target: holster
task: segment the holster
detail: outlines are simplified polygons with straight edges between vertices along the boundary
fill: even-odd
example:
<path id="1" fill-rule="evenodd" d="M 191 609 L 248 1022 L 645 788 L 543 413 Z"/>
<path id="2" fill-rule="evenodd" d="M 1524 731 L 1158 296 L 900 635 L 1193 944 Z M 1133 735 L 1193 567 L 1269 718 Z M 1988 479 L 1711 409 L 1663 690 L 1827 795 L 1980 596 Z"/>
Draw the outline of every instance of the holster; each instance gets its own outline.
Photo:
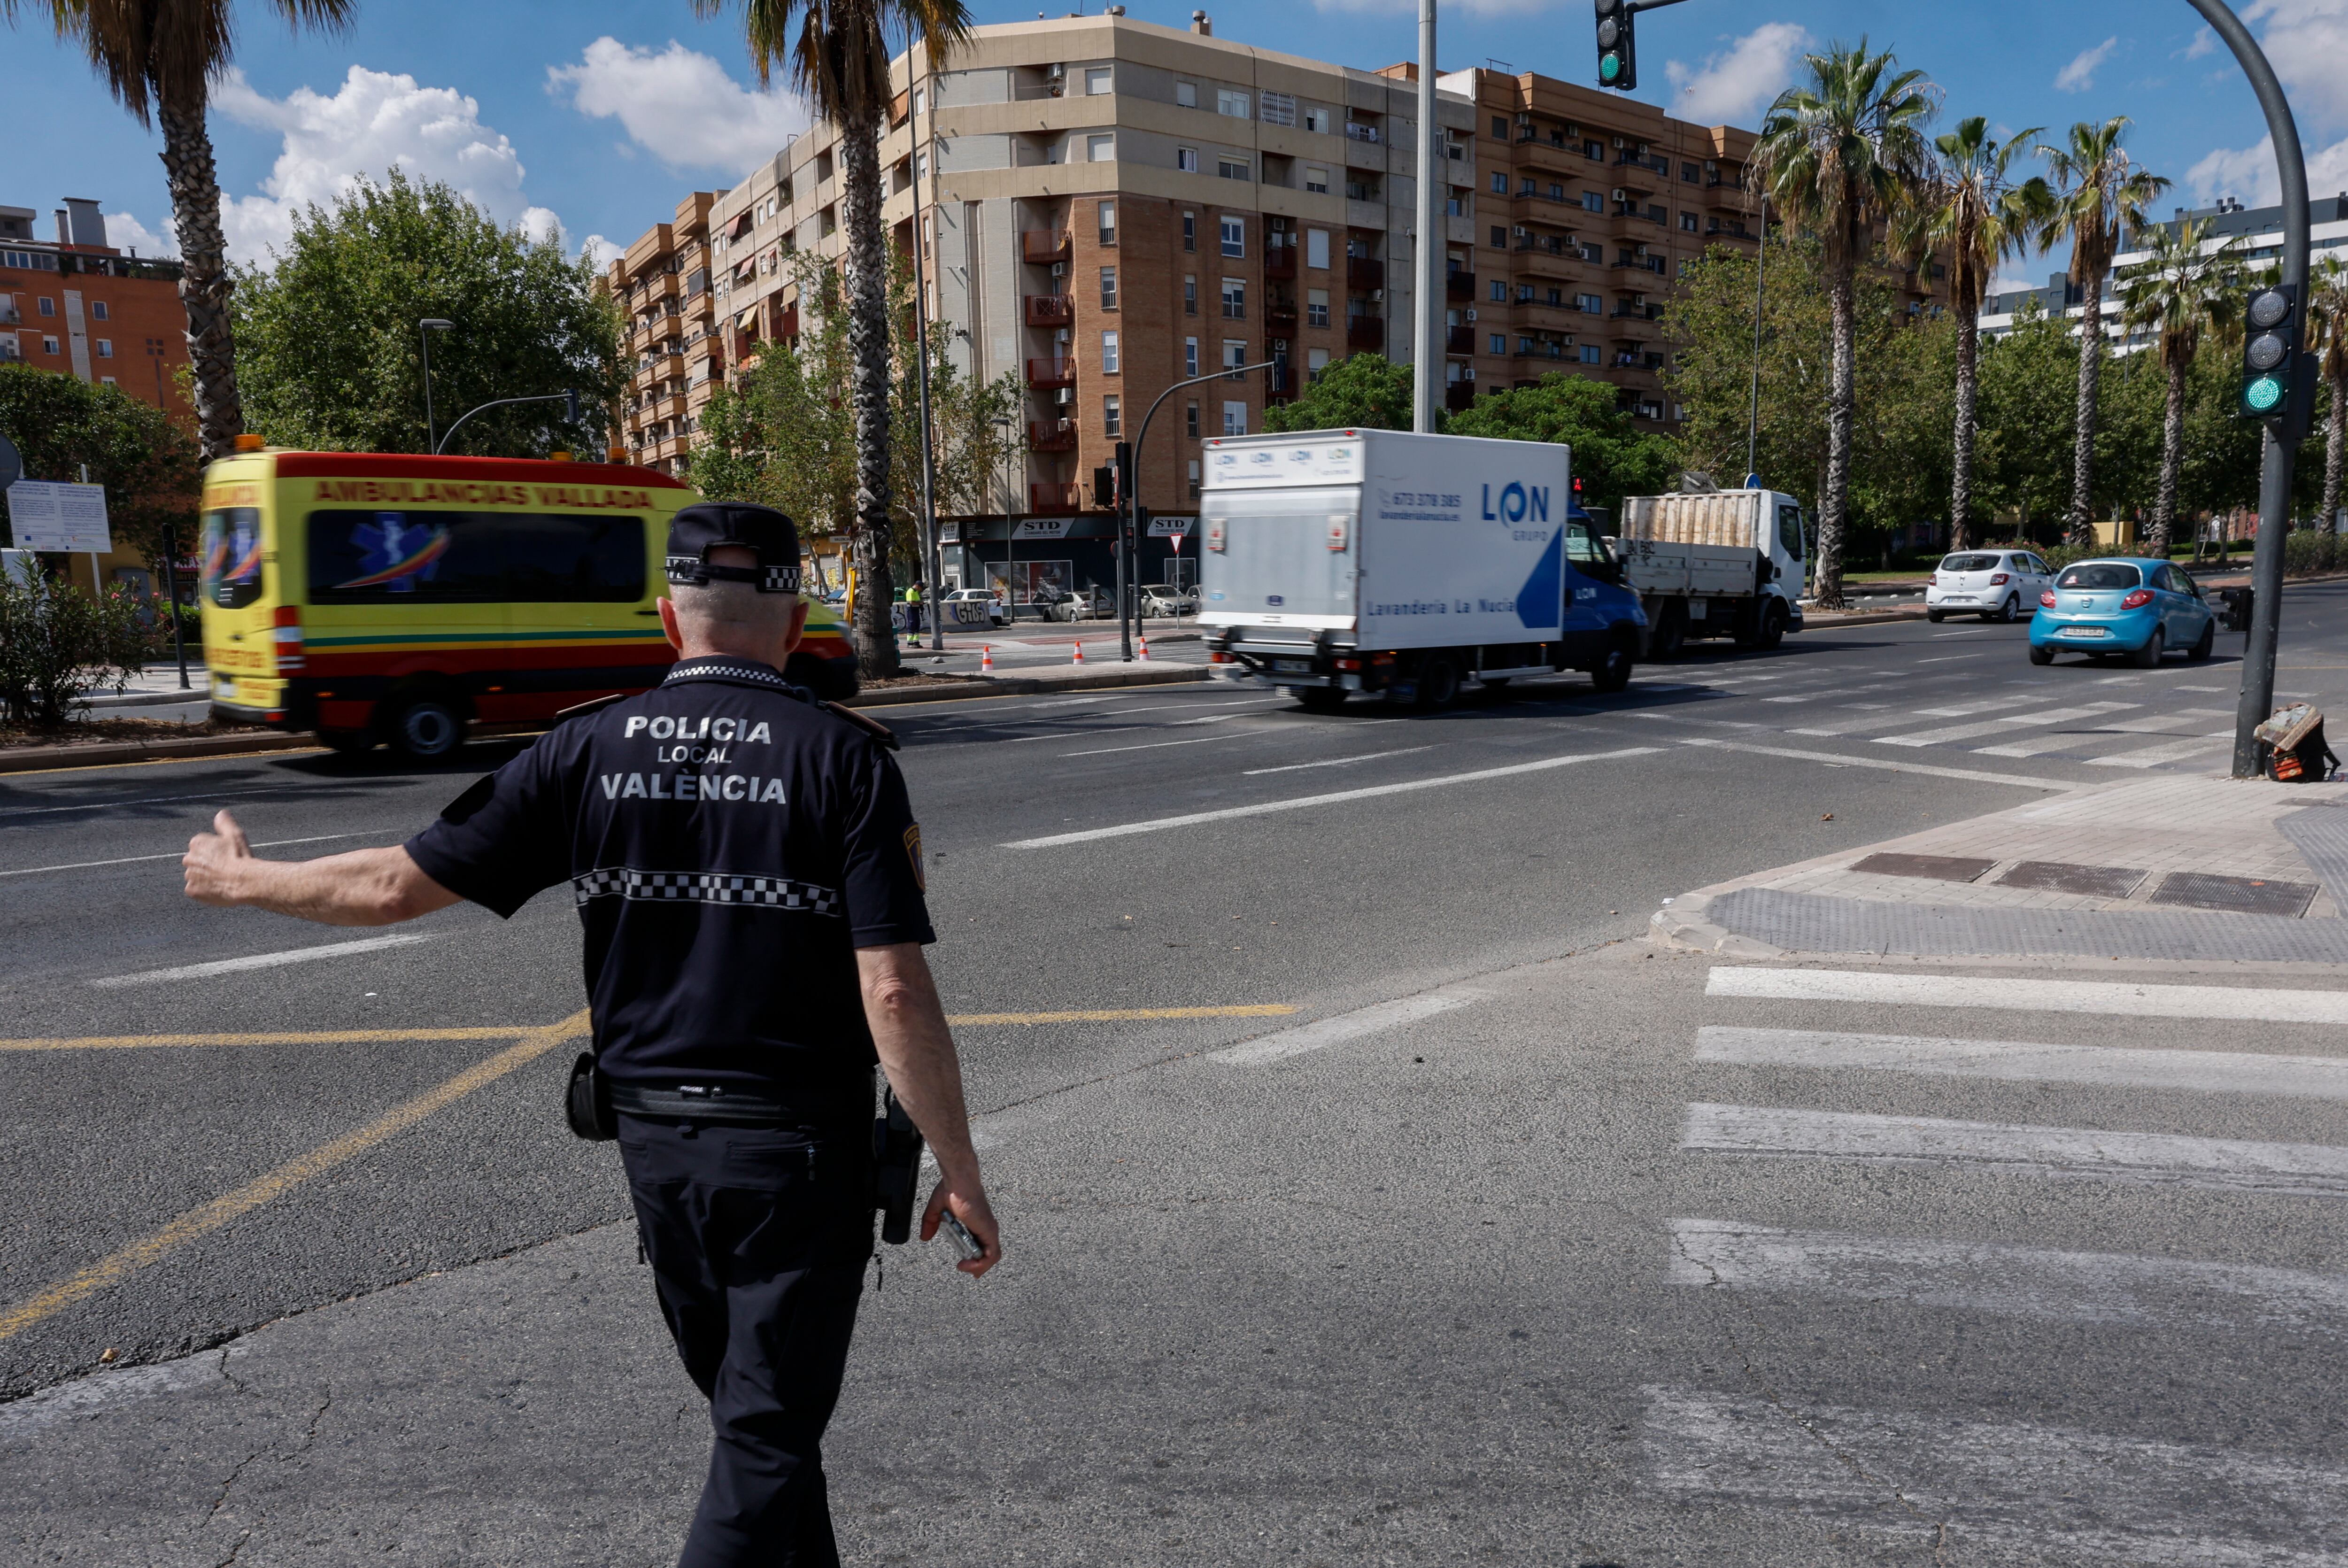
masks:
<path id="1" fill-rule="evenodd" d="M 614 1140 L 617 1131 L 609 1081 L 600 1071 L 594 1052 L 582 1050 L 574 1062 L 566 1090 L 564 1110 L 569 1128 L 580 1139 L 599 1141 Z"/>

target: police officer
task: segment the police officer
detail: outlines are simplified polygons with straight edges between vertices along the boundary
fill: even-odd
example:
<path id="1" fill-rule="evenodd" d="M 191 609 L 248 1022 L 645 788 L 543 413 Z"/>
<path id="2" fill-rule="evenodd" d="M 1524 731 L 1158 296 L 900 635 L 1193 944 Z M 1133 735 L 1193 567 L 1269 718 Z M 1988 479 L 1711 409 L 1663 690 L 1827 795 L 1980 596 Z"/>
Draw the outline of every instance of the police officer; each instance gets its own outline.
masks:
<path id="1" fill-rule="evenodd" d="M 997 1262 L 1001 1246 L 968 1133 L 956 1053 L 921 947 L 935 938 L 925 912 L 921 837 L 883 729 L 813 701 L 778 674 L 802 631 L 798 543 L 790 520 L 765 507 L 705 503 L 681 509 L 671 524 L 662 625 L 681 656 L 658 688 L 572 718 L 462 794 L 407 844 L 297 862 L 258 861 L 226 810 L 185 856 L 187 892 L 208 904 L 256 906 L 332 924 L 389 924 L 468 899 L 509 917 L 537 892 L 568 882 L 581 913 L 596 1051 L 660 1304 L 688 1374 L 709 1399 L 716 1443 L 682 1563 L 693 1568 L 753 1563 L 824 1568 L 838 1563 L 819 1447 L 839 1388 L 872 1233 L 872 1067 L 876 1058 L 942 1170 L 920 1228 L 928 1241 L 950 1209 L 984 1248 L 959 1267 L 976 1276 Z"/>

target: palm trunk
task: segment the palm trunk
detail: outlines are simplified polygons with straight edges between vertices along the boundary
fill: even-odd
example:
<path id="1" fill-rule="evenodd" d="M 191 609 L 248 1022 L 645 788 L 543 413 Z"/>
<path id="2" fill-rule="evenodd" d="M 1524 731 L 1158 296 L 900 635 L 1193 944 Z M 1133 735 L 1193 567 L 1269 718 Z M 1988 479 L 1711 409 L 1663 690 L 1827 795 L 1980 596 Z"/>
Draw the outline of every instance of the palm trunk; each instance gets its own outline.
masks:
<path id="1" fill-rule="evenodd" d="M 2327 425 L 2326 461 L 2322 502 L 2322 529 L 2328 533 L 2336 533 L 2342 490 L 2344 446 L 2348 446 L 2348 377 L 2337 377 L 2329 382 L 2330 406 Z"/>
<path id="2" fill-rule="evenodd" d="M 2085 308 L 2082 323 L 2075 421 L 2074 493 L 2066 524 L 2066 541 L 2075 546 L 2093 543 L 2094 440 L 2096 432 L 2102 341 L 2100 325 L 2102 284 L 2100 271 L 2085 279 Z"/>
<path id="3" fill-rule="evenodd" d="M 214 157 L 206 125 L 204 101 L 183 102 L 166 90 L 160 98 L 158 112 L 182 271 L 180 291 L 187 321 L 186 330 L 201 454 L 208 462 L 231 455 L 244 426 L 236 376 L 229 295 L 233 284 L 228 273 Z"/>
<path id="4" fill-rule="evenodd" d="M 1978 356 L 1978 313 L 1970 311 L 1961 314 L 1958 324 L 1951 551 L 1969 550 L 1972 543 L 1970 522 L 1975 442 Z"/>
<path id="5" fill-rule="evenodd" d="M 1843 551 L 1847 531 L 1849 490 L 1855 404 L 1855 307 L 1851 264 L 1843 261 L 1830 273 L 1831 356 L 1827 464 L 1820 500 L 1814 597 L 1818 608 L 1836 611 L 1846 607 L 1842 593 Z"/>
<path id="6" fill-rule="evenodd" d="M 856 448 L 856 491 L 850 547 L 858 573 L 853 632 L 861 672 L 866 678 L 881 678 L 900 673 L 899 645 L 891 623 L 890 438 L 891 363 L 885 239 L 881 230 L 880 174 L 877 155 L 881 117 L 876 106 L 842 128 L 839 150 L 842 166 L 841 208 L 846 243 L 850 397 Z"/>
<path id="7" fill-rule="evenodd" d="M 2183 355 L 2174 355 L 2168 366 L 2163 432 L 2163 450 L 2149 542 L 2157 558 L 2167 560 L 2175 520 L 2184 433 L 2187 377 L 2189 360 Z"/>

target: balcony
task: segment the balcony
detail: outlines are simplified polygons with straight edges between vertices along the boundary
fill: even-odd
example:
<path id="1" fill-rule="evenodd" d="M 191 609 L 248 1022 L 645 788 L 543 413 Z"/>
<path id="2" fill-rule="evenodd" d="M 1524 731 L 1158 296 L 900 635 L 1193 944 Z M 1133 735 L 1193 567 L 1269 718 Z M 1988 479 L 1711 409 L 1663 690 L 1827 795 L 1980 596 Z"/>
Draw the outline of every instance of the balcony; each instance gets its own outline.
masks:
<path id="1" fill-rule="evenodd" d="M 1355 122 L 1348 120 L 1344 129 L 1344 137 L 1349 140 L 1371 145 L 1380 145 L 1383 139 L 1379 128 L 1375 125 Z"/>
<path id="2" fill-rule="evenodd" d="M 1053 388 L 1074 386 L 1076 377 L 1076 361 L 1070 357 L 1031 357 L 1026 362 L 1026 379 L 1029 386 L 1035 388 Z"/>
<path id="3" fill-rule="evenodd" d="M 1029 421 L 1027 445 L 1032 451 L 1045 452 L 1071 451 L 1076 449 L 1078 434 L 1076 422 L 1072 419 Z"/>
<path id="4" fill-rule="evenodd" d="M 1266 397 L 1292 397 L 1296 391 L 1296 380 L 1294 373 L 1285 362 L 1279 362 L 1264 373 Z"/>
<path id="5" fill-rule="evenodd" d="M 1455 301 L 1471 301 L 1475 298 L 1476 274 L 1473 271 L 1454 269 L 1446 275 L 1446 298 Z"/>
<path id="6" fill-rule="evenodd" d="M 1456 413 L 1464 410 L 1473 404 L 1476 395 L 1476 385 L 1471 381 L 1447 383 L 1445 389 L 1445 406 L 1447 411 Z"/>
<path id="7" fill-rule="evenodd" d="M 1263 266 L 1265 277 L 1269 280 L 1293 280 L 1297 273 L 1296 247 L 1292 244 L 1269 245 L 1264 253 Z"/>
<path id="8" fill-rule="evenodd" d="M 1386 283 L 1385 262 L 1373 258 L 1349 255 L 1346 260 L 1346 286 L 1350 289 L 1382 289 Z"/>
<path id="9" fill-rule="evenodd" d="M 1076 513 L 1083 505 L 1083 488 L 1079 483 L 1030 483 L 1030 511 L 1036 514 L 1048 515 L 1067 515 Z"/>
<path id="10" fill-rule="evenodd" d="M 1072 257 L 1072 235 L 1067 231 L 1023 231 L 1021 234 L 1022 261 L 1031 263 L 1045 264 L 1067 262 Z"/>
<path id="11" fill-rule="evenodd" d="M 1025 299 L 1025 323 L 1030 326 L 1058 326 L 1073 324 L 1075 315 L 1073 296 L 1066 295 L 1026 295 Z"/>
<path id="12" fill-rule="evenodd" d="M 685 375 L 685 366 L 682 356 L 674 354 L 654 354 L 647 356 L 641 362 L 631 381 L 640 389 L 645 389 L 655 384 Z"/>
<path id="13" fill-rule="evenodd" d="M 1348 316 L 1346 326 L 1346 344 L 1350 350 L 1381 351 L 1385 345 L 1384 321 L 1380 317 L 1364 315 Z"/>
<path id="14" fill-rule="evenodd" d="M 1446 328 L 1446 354 L 1456 356 L 1471 356 L 1475 350 L 1473 346 L 1475 329 L 1465 325 L 1452 325 Z"/>
<path id="15" fill-rule="evenodd" d="M 1295 305 L 1292 302 L 1268 304 L 1263 314 L 1263 321 L 1267 331 L 1274 333 L 1293 332 L 1298 326 L 1298 314 Z"/>

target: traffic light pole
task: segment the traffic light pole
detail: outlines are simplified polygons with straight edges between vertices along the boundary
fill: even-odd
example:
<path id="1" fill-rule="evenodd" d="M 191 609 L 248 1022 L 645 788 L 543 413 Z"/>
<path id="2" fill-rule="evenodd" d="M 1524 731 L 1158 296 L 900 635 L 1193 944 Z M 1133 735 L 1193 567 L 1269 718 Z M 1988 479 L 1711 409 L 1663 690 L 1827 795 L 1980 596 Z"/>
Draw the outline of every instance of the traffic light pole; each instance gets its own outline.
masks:
<path id="1" fill-rule="evenodd" d="M 1174 392 L 1216 380 L 1241 378 L 1253 371 L 1272 369 L 1279 361 L 1268 360 L 1256 365 L 1235 366 L 1174 383 L 1162 391 L 1146 411 L 1130 448 L 1130 457 L 1125 466 L 1129 478 L 1125 494 L 1119 497 L 1119 535 L 1116 552 L 1118 583 L 1118 613 L 1123 662 L 1133 661 L 1132 624 L 1128 604 L 1127 560 L 1138 526 L 1139 474 L 1143 447 L 1155 413 Z"/>
<path id="2" fill-rule="evenodd" d="M 2281 418 L 2268 423 L 2272 438 L 2265 443 L 2260 490 L 2260 524 L 2254 546 L 2252 617 L 2244 655 L 2231 772 L 2238 779 L 2253 777 L 2259 772 L 2255 730 L 2271 713 L 2284 562 L 2284 533 L 2289 522 L 2296 452 L 2309 428 L 2314 376 L 2304 365 L 2292 367 L 2291 398 Z M 2284 225 L 2281 279 L 2293 295 L 2293 313 L 2302 312 L 2310 254 L 2310 217 L 2302 149 L 2287 98 L 2260 46 L 2224 0 L 2188 0 L 2232 52 L 2250 82 L 2264 115 L 2276 154 Z M 2302 340 L 2295 329 L 2289 339 Z"/>

